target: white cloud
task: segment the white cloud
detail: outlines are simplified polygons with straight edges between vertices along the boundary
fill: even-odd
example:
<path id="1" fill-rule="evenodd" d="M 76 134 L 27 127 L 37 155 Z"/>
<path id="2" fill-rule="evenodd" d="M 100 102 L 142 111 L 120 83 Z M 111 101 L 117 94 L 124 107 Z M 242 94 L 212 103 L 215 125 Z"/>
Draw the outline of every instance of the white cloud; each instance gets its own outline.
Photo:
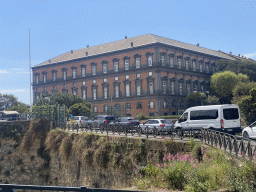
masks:
<path id="1" fill-rule="evenodd" d="M 6 74 L 8 72 L 5 70 L 1 70 L 0 68 L 0 74 Z"/>
<path id="2" fill-rule="evenodd" d="M 256 51 L 255 53 L 245 54 L 243 55 L 247 58 L 252 58 L 256 57 Z"/>
<path id="3" fill-rule="evenodd" d="M 4 94 L 6 94 L 19 93 L 24 92 L 22 93 L 27 92 L 31 91 L 28 89 L 8 89 L 6 90 L 0 90 L 1 93 Z"/>

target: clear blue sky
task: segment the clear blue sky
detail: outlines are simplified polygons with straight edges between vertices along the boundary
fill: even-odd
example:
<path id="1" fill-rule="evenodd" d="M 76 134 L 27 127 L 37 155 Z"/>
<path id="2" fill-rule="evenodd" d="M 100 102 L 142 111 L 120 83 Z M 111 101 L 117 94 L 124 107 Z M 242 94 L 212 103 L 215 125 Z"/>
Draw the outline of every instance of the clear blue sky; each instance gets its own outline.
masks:
<path id="1" fill-rule="evenodd" d="M 256 60 L 256 5 L 255 0 L 247 1 L 219 0 L 131 0 L 0 0 L 0 24 L 1 28 L 0 37 L 0 93 L 8 93 L 18 97 L 18 100 L 28 104 L 30 103 L 29 56 L 29 27 L 31 36 L 31 63 L 32 67 L 42 62 L 69 51 L 84 48 L 88 45 L 92 46 L 123 39 L 125 36 L 132 37 L 149 33 L 188 43 L 193 44 L 199 44 L 203 47 L 215 50 L 220 50 L 228 53 L 231 51 L 234 55 L 241 54 Z"/>

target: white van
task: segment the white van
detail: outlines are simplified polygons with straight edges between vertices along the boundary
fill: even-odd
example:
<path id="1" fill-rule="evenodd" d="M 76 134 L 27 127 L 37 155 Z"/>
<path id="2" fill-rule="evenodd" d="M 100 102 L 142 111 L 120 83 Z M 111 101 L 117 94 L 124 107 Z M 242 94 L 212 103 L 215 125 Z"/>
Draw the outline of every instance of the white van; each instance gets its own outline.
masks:
<path id="1" fill-rule="evenodd" d="M 217 105 L 199 106 L 188 108 L 176 122 L 174 126 L 174 128 L 179 129 L 184 128 L 182 129 L 191 128 L 207 128 L 214 129 L 218 131 L 222 131 L 234 134 L 242 131 L 241 128 L 240 114 L 238 106 L 234 104 L 227 104 L 225 105 Z"/>

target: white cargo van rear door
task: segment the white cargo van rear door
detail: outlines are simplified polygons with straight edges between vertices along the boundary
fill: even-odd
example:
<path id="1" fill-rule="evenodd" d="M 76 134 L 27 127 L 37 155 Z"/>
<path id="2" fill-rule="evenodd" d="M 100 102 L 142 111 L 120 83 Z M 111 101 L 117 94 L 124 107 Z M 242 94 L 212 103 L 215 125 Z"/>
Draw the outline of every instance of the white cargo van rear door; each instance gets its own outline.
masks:
<path id="1" fill-rule="evenodd" d="M 240 119 L 239 112 L 238 108 L 224 108 L 223 111 L 224 124 L 224 128 L 231 128 L 240 127 Z"/>

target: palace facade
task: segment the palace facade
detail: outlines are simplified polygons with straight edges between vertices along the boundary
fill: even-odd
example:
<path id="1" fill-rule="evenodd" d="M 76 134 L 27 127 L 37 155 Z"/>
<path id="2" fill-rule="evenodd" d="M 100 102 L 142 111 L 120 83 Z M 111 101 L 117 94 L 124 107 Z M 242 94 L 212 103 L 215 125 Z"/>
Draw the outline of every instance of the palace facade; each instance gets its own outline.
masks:
<path id="1" fill-rule="evenodd" d="M 158 36 L 150 34 L 144 35 L 125 39 L 113 42 L 77 50 L 72 50 L 64 54 L 39 64 L 32 68 L 33 72 L 33 88 L 34 102 L 41 97 L 43 93 L 58 92 L 77 95 L 89 101 L 92 105 L 92 112 L 97 113 L 107 113 L 109 106 L 116 106 L 117 107 L 124 106 L 128 113 L 135 117 L 140 112 L 150 116 L 173 115 L 182 113 L 185 108 L 185 97 L 192 92 L 197 91 L 207 92 L 209 85 L 209 76 L 214 73 L 216 68 L 215 64 L 217 60 L 224 59 L 235 60 L 230 56 L 220 51 L 216 51 L 200 47 L 199 44 L 193 45 Z"/>

